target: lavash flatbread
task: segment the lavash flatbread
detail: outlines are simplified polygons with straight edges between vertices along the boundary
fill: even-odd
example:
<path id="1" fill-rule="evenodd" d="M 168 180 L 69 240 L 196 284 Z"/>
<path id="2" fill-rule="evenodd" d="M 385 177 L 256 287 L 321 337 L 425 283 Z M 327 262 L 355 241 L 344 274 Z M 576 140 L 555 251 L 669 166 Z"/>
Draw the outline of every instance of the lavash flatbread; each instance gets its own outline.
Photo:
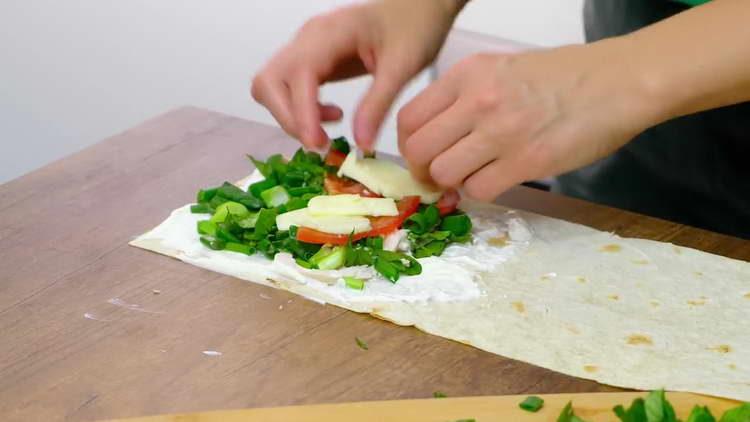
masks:
<path id="1" fill-rule="evenodd" d="M 674 391 L 685 391 L 750 401 L 750 263 L 661 242 L 621 237 L 584 226 L 527 212 L 518 211 L 535 235 L 522 254 L 507 262 L 491 273 L 482 273 L 478 283 L 484 295 L 470 301 L 409 303 L 397 302 L 348 303 L 287 278 L 277 278 L 272 261 L 260 256 L 249 257 L 229 252 L 219 252 L 206 259 L 190 258 L 182 251 L 166 246 L 159 229 L 178 222 L 171 216 L 159 226 L 134 240 L 131 245 L 180 259 L 195 265 L 257 283 L 287 290 L 319 302 L 327 302 L 357 312 L 369 313 L 400 325 L 412 325 L 426 332 L 472 345 L 483 350 L 567 374 L 611 385 L 645 390 L 663 388 Z M 464 201 L 461 206 L 469 213 L 503 213 L 509 210 L 503 207 Z M 227 271 L 218 261 L 227 259 L 242 262 L 242 270 Z M 196 227 L 189 225 L 183 230 L 194 231 Z"/>

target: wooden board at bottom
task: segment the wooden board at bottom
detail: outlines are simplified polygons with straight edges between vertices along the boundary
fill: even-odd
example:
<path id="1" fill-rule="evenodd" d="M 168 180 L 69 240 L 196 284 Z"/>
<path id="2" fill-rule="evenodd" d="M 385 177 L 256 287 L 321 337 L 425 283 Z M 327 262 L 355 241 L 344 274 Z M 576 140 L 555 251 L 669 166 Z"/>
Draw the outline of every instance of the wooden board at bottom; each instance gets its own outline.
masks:
<path id="1" fill-rule="evenodd" d="M 637 397 L 645 397 L 646 393 L 593 393 L 589 394 L 554 394 L 540 395 L 545 401 L 544 407 L 536 414 L 521 410 L 517 405 L 527 396 L 496 396 L 380 401 L 313 405 L 217 411 L 198 413 L 167 415 L 115 420 L 125 422 L 250 422 L 254 421 L 273 422 L 284 422 L 288 421 L 303 422 L 321 421 L 332 422 L 370 422 L 393 421 L 440 422 L 473 419 L 477 422 L 503 421 L 510 422 L 527 422 L 555 421 L 564 406 L 572 400 L 576 415 L 589 422 L 617 421 L 612 408 L 620 403 L 627 406 Z M 735 401 L 685 393 L 668 393 L 667 398 L 673 405 L 679 417 L 685 419 L 694 405 L 708 406 L 717 419 L 728 409 L 740 404 Z"/>

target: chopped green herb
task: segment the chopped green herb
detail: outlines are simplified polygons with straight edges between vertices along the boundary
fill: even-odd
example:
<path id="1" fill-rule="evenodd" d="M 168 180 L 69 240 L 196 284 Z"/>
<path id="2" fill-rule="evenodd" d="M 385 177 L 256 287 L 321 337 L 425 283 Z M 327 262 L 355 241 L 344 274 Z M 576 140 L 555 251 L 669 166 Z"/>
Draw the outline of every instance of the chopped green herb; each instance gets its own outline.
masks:
<path id="1" fill-rule="evenodd" d="M 231 201 L 227 201 L 218 206 L 214 214 L 209 221 L 216 223 L 221 223 L 225 221 L 229 215 L 239 218 L 243 218 L 249 214 L 248 209 L 243 205 L 239 203 Z"/>
<path id="2" fill-rule="evenodd" d="M 256 251 L 250 246 L 245 244 L 233 242 L 227 242 L 225 246 L 225 250 L 234 252 L 241 253 L 248 255 L 252 255 Z"/>
<path id="3" fill-rule="evenodd" d="M 278 185 L 278 183 L 274 175 L 270 177 L 265 179 L 254 183 L 248 187 L 248 191 L 255 197 L 260 198 L 262 192 Z"/>
<path id="4" fill-rule="evenodd" d="M 350 152 L 350 146 L 346 138 L 342 136 L 334 139 L 331 142 L 331 148 L 342 153 L 347 154 Z"/>
<path id="5" fill-rule="evenodd" d="M 346 276 L 344 279 L 346 286 L 352 289 L 357 290 L 363 290 L 365 285 L 365 284 L 364 280 L 358 278 Z"/>
<path id="6" fill-rule="evenodd" d="M 471 220 L 467 215 L 463 214 L 457 215 L 451 215 L 444 218 L 441 225 L 441 230 L 448 231 L 455 236 L 462 236 L 470 233 L 472 226 Z"/>
<path id="7" fill-rule="evenodd" d="M 191 213 L 197 214 L 206 213 L 212 213 L 213 211 L 211 207 L 207 204 L 203 203 L 201 203 L 197 204 L 191 205 L 190 209 Z"/>
<path id="8" fill-rule="evenodd" d="M 568 402 L 558 417 L 556 422 L 585 422 L 580 418 L 576 416 L 572 407 L 572 402 Z"/>
<path id="9" fill-rule="evenodd" d="M 275 186 L 271 188 L 264 191 L 260 194 L 261 198 L 264 202 L 269 208 L 273 208 L 287 203 L 290 198 L 289 194 L 283 186 Z"/>
<path id="10" fill-rule="evenodd" d="M 213 250 L 220 250 L 224 249 L 225 243 L 224 241 L 216 239 L 214 239 L 206 237 L 200 237 L 200 241 L 206 246 Z"/>
<path id="11" fill-rule="evenodd" d="M 519 407 L 524 410 L 531 412 L 537 412 L 543 407 L 544 401 L 543 399 L 537 396 L 527 396 L 519 405 Z"/>
<path id="12" fill-rule="evenodd" d="M 216 224 L 208 220 L 197 221 L 197 230 L 199 234 L 207 235 L 212 236 L 216 236 L 216 232 L 217 228 Z"/>
<path id="13" fill-rule="evenodd" d="M 678 422 L 672 405 L 666 400 L 664 389 L 652 391 L 646 398 L 645 403 L 646 420 L 650 421 L 659 422 Z"/>
<path id="14" fill-rule="evenodd" d="M 460 419 L 453 422 L 476 422 L 476 419 L 470 418 L 472 419 Z"/>
<path id="15" fill-rule="evenodd" d="M 447 395 L 444 393 L 439 391 L 435 391 L 434 393 L 433 391 L 433 397 L 436 398 L 447 398 Z"/>
<path id="16" fill-rule="evenodd" d="M 745 403 L 737 407 L 726 411 L 720 420 L 720 422 L 750 422 L 750 403 Z"/>
<path id="17" fill-rule="evenodd" d="M 362 349 L 365 350 L 369 350 L 369 348 L 366 342 L 358 337 L 355 337 L 356 344 Z"/>
<path id="18" fill-rule="evenodd" d="M 211 188 L 207 189 L 204 189 L 200 190 L 197 194 L 197 201 L 195 202 L 202 203 L 207 202 L 211 200 L 216 194 L 218 190 L 218 188 Z"/>
<path id="19" fill-rule="evenodd" d="M 613 410 L 615 414 L 620 420 L 622 422 L 634 422 L 647 421 L 646 416 L 645 403 L 642 398 L 636 398 L 632 403 L 630 407 L 626 409 L 621 405 L 617 405 Z"/>
<path id="20" fill-rule="evenodd" d="M 686 422 L 716 422 L 716 420 L 709 410 L 706 406 L 701 407 L 697 405 L 693 407 L 693 408 Z"/>
<path id="21" fill-rule="evenodd" d="M 323 270 L 331 270 L 340 268 L 344 266 L 346 258 L 346 249 L 342 246 L 338 246 L 333 248 L 330 253 L 318 261 L 317 262 L 317 268 Z"/>
<path id="22" fill-rule="evenodd" d="M 306 261 L 300 258 L 296 258 L 295 261 L 298 265 L 306 269 L 312 269 L 314 268 L 313 265 Z"/>
<path id="23" fill-rule="evenodd" d="M 237 221 L 237 225 L 241 228 L 246 229 L 250 229 L 254 228 L 257 222 L 260 212 L 254 212 L 256 213 L 251 213 L 243 218 Z"/>

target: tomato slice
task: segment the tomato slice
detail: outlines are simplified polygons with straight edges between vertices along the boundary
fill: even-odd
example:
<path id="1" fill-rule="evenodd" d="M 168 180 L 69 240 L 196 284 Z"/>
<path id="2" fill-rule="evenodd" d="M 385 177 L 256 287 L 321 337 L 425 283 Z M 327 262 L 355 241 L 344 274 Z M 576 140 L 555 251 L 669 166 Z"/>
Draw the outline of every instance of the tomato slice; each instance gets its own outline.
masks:
<path id="1" fill-rule="evenodd" d="M 337 150 L 331 148 L 325 158 L 325 164 L 331 166 L 340 167 L 346 158 L 347 154 Z"/>
<path id="2" fill-rule="evenodd" d="M 381 196 L 369 190 L 362 184 L 350 179 L 341 178 L 331 173 L 327 173 L 324 180 L 324 187 L 326 192 L 331 195 L 342 194 L 355 194 L 366 197 L 381 197 Z"/>
<path id="3" fill-rule="evenodd" d="M 417 211 L 420 203 L 419 196 L 408 196 L 398 201 L 397 206 L 399 212 L 399 216 L 370 217 L 371 225 L 371 230 L 353 235 L 351 240 L 356 241 L 368 237 L 372 237 L 382 235 L 386 235 L 398 229 L 406 219 Z M 297 235 L 296 239 L 301 242 L 319 244 L 345 245 L 349 239 L 349 235 L 332 234 L 319 231 L 305 227 L 300 227 L 297 231 Z"/>
<path id="4" fill-rule="evenodd" d="M 450 189 L 445 191 L 439 199 L 436 204 L 440 214 L 442 216 L 452 213 L 456 210 L 461 198 L 459 193 L 454 189 Z"/>

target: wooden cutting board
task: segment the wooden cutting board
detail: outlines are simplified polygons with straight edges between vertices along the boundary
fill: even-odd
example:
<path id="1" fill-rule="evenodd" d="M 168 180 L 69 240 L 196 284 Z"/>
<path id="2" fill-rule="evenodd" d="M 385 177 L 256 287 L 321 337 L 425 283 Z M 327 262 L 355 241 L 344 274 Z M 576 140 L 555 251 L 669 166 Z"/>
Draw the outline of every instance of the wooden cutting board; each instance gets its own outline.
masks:
<path id="1" fill-rule="evenodd" d="M 571 400 L 577 416 L 589 422 L 617 421 L 611 408 L 619 404 L 629 405 L 636 397 L 645 397 L 645 393 L 594 393 L 590 394 L 557 394 L 539 395 L 546 401 L 544 406 L 537 414 L 521 410 L 517 405 L 527 396 L 495 396 L 363 402 L 218 411 L 199 413 L 156 416 L 118 420 L 130 422 L 247 422 L 258 421 L 269 422 L 306 421 L 351 422 L 410 421 L 417 422 L 450 422 L 463 419 L 474 419 L 478 422 L 501 421 L 506 422 L 555 421 L 564 406 Z M 679 417 L 685 419 L 694 405 L 708 406 L 717 418 L 727 409 L 737 406 L 739 402 L 686 393 L 668 393 L 667 397 L 674 407 Z"/>

